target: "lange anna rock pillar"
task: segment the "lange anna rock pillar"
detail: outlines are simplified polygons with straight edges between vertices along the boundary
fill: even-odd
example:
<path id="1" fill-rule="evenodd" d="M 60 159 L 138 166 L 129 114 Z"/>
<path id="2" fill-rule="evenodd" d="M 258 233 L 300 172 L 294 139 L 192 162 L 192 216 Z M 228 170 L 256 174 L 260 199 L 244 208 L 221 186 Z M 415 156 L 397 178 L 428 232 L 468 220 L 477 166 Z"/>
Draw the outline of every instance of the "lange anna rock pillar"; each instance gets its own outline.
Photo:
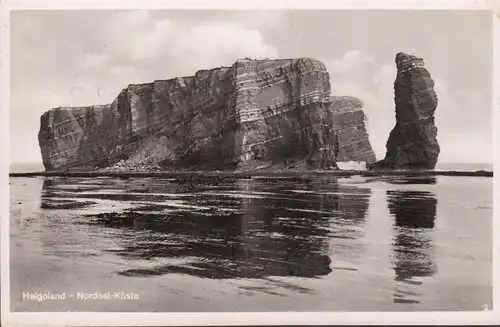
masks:
<path id="1" fill-rule="evenodd" d="M 386 146 L 387 150 L 385 158 L 370 166 L 371 169 L 434 169 L 440 152 L 440 148 L 437 139 L 437 129 L 434 116 L 438 103 L 437 95 L 434 90 L 434 82 L 425 66 L 422 58 L 399 52 L 396 56 L 397 76 L 394 84 L 396 115 L 396 123 L 389 136 Z"/>

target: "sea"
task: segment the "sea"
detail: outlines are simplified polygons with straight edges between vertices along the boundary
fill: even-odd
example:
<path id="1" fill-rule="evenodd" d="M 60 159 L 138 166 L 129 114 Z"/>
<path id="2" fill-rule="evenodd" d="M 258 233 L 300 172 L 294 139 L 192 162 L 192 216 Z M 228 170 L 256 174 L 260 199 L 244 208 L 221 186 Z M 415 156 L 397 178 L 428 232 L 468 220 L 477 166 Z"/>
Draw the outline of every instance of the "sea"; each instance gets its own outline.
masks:
<path id="1" fill-rule="evenodd" d="M 492 309 L 492 245 L 493 179 L 489 177 L 428 177 L 380 176 L 376 177 L 294 176 L 194 176 L 185 175 L 168 178 L 136 178 L 10 177 L 10 254 L 11 310 L 17 312 L 105 311 L 120 312 L 172 312 L 357 311 L 480 311 Z M 492 170 L 488 165 L 463 165 L 443 170 Z M 24 173 L 27 168 L 18 166 L 10 170 Z"/>

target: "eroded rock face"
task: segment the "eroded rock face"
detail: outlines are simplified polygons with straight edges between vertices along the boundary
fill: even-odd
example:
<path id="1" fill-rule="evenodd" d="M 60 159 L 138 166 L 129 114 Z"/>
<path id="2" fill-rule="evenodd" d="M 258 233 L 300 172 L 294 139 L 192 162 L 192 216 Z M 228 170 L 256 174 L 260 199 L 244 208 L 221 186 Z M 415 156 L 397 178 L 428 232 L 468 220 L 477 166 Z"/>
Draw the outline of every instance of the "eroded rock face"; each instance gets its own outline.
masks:
<path id="1" fill-rule="evenodd" d="M 398 53 L 396 57 L 397 75 L 394 85 L 396 110 L 396 124 L 389 136 L 386 146 L 386 158 L 370 166 L 371 169 L 434 169 L 440 152 L 440 148 L 437 139 L 437 130 L 435 123 L 434 115 L 438 102 L 437 96 L 434 90 L 434 82 L 424 65 L 423 59 L 404 53 Z"/>
<path id="2" fill-rule="evenodd" d="M 111 105 L 52 109 L 42 115 L 39 141 L 44 165 L 47 170 L 66 169 L 89 170 L 100 169 L 121 170 L 183 169 L 200 170 L 251 170 L 267 168 L 283 169 L 300 167 L 319 169 L 335 168 L 337 161 L 362 161 L 373 163 L 375 159 L 365 126 L 365 118 L 360 100 L 350 97 L 330 97 L 329 75 L 323 63 L 308 58 L 281 60 L 239 60 L 231 66 L 199 71 L 194 76 L 127 86 Z"/>

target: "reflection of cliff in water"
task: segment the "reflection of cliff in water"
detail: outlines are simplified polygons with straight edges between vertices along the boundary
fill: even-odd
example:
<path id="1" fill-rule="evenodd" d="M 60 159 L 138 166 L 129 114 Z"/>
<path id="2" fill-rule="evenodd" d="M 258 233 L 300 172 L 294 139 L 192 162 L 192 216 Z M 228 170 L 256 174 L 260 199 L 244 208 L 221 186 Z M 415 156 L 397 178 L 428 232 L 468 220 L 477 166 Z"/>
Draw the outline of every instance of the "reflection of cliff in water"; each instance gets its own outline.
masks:
<path id="1" fill-rule="evenodd" d="M 394 227 L 396 233 L 393 245 L 393 249 L 395 280 L 407 284 L 418 285 L 422 283 L 419 278 L 435 275 L 437 267 L 433 260 L 433 241 L 430 232 L 434 227 L 434 223 L 436 216 L 437 199 L 431 192 L 421 191 L 387 191 L 388 204 L 390 213 L 395 219 Z M 418 295 L 416 294 L 395 294 L 395 302 L 419 302 L 414 300 L 402 299 L 407 295 Z"/>
<path id="2" fill-rule="evenodd" d="M 264 178 L 260 179 L 231 179 L 202 185 L 195 180 L 179 180 L 172 182 L 163 182 L 161 189 L 154 179 L 148 180 L 148 190 L 154 190 L 154 201 L 144 202 L 149 193 L 123 192 L 119 195 L 131 202 L 135 196 L 139 202 L 134 210 L 117 213 L 93 215 L 87 218 L 100 225 L 123 230 L 117 241 L 122 246 L 112 252 L 130 259 L 148 259 L 163 258 L 176 259 L 171 264 L 145 269 L 133 269 L 119 272 L 127 276 L 151 276 L 172 273 L 181 273 L 208 278 L 263 278 L 269 276 L 288 276 L 315 277 L 330 274 L 329 240 L 333 237 L 351 239 L 361 236 L 349 226 L 362 224 L 367 210 L 371 190 L 341 185 L 336 179 L 281 179 Z M 160 191 L 167 193 L 185 192 L 190 195 L 181 198 L 183 203 L 161 198 Z M 100 193 L 92 195 L 96 198 L 110 200 L 110 196 Z M 78 189 L 75 194 L 65 194 L 69 197 L 80 197 Z M 85 195 L 85 200 L 93 201 L 88 191 Z M 54 189 L 54 182 L 47 186 Z M 127 189 L 134 189 L 128 184 Z"/>

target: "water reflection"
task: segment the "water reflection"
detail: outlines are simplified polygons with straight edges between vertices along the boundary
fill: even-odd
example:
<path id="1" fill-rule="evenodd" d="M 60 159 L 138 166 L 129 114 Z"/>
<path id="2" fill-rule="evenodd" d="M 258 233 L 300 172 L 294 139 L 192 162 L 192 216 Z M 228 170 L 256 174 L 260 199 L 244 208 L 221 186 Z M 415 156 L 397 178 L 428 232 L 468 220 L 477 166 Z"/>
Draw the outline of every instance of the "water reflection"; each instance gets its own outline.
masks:
<path id="1" fill-rule="evenodd" d="M 171 179 L 48 178 L 42 189 L 43 178 L 11 178 L 11 286 L 14 311 L 226 311 L 357 311 L 414 311 L 479 310 L 484 303 L 491 303 L 491 191 L 491 179 L 438 176 L 437 185 L 415 185 L 415 180 L 391 182 L 391 178 L 343 178 L 329 180 L 316 177 L 291 179 L 256 178 L 252 180 L 175 178 Z M 97 290 L 124 290 L 141 294 L 141 301 L 121 304 L 66 301 L 62 303 L 23 301 L 21 295 L 28 288 L 35 292 Z M 439 204 L 436 214 L 434 196 Z"/>
<path id="2" fill-rule="evenodd" d="M 382 176 L 384 177 L 379 177 L 372 179 L 375 180 L 380 180 L 393 185 L 432 185 L 436 184 L 437 180 L 436 177 L 432 176 L 386 176 L 388 177 Z"/>
<path id="3" fill-rule="evenodd" d="M 41 208 L 56 209 L 58 204 L 74 204 L 77 208 L 104 200 L 129 203 L 132 207 L 128 210 L 88 215 L 83 219 L 87 224 L 89 219 L 95 224 L 122 231 L 118 235 L 120 248 L 111 250 L 115 254 L 131 260 L 161 260 L 168 263 L 146 268 L 130 269 L 119 271 L 120 275 L 141 277 L 177 273 L 212 279 L 241 278 L 265 278 L 271 276 L 293 276 L 310 278 L 328 275 L 331 271 L 330 244 L 332 239 L 344 240 L 344 246 L 348 247 L 349 240 L 354 240 L 362 236 L 361 231 L 370 196 L 370 189 L 360 188 L 343 185 L 335 178 L 259 178 L 247 179 L 221 178 L 211 179 L 182 177 L 174 179 L 94 180 L 91 184 L 88 180 L 51 180 L 44 184 Z"/>
<path id="4" fill-rule="evenodd" d="M 421 278 L 435 275 L 437 267 L 433 260 L 433 242 L 431 231 L 434 226 L 436 215 L 437 200 L 433 193 L 425 191 L 387 191 L 388 206 L 390 213 L 395 219 L 394 225 L 395 235 L 392 249 L 394 262 L 395 281 L 399 282 L 394 298 L 394 303 L 418 303 L 418 293 L 412 288 L 404 287 L 404 285 L 419 285 L 422 283 Z"/>
<path id="5" fill-rule="evenodd" d="M 425 185 L 432 185 L 436 184 L 436 177 L 430 176 L 404 176 L 406 177 L 394 178 L 393 179 L 392 184 L 416 185 L 422 184 Z"/>

